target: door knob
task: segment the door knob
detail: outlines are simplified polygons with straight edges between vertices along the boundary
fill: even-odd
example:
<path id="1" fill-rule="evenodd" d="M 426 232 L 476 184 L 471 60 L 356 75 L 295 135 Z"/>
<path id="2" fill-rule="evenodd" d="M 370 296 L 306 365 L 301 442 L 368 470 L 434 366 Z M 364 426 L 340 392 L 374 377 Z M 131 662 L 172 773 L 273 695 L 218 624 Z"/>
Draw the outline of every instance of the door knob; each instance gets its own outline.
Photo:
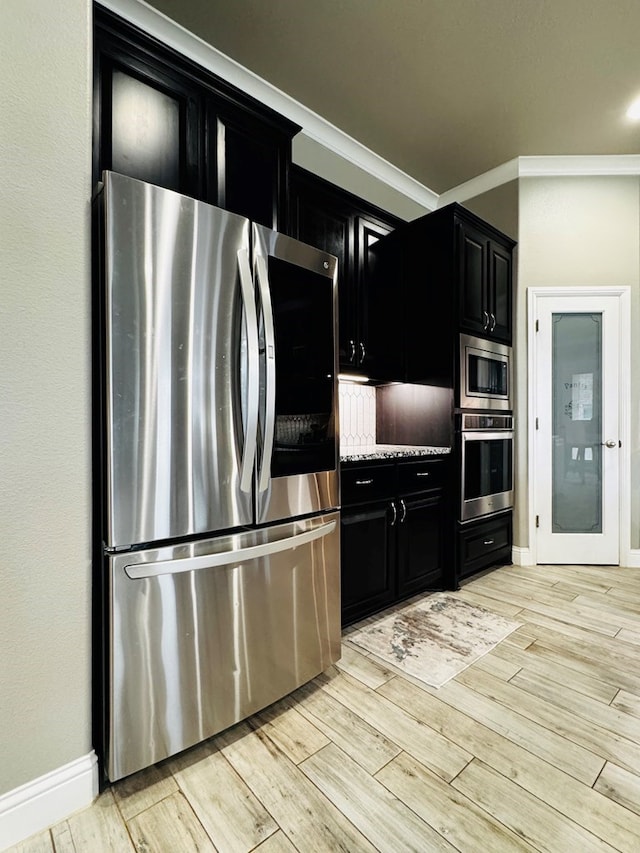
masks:
<path id="1" fill-rule="evenodd" d="M 608 448 L 612 448 L 617 446 L 618 442 L 614 440 L 606 440 L 608 441 L 602 443 L 602 445 L 608 447 Z"/>

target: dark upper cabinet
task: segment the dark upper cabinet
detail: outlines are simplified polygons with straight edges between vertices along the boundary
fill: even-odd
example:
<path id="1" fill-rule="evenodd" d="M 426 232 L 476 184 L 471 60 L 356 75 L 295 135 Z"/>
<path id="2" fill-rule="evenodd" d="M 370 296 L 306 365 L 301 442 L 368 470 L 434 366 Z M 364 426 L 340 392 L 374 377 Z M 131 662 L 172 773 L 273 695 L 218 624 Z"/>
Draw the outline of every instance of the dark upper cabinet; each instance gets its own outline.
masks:
<path id="1" fill-rule="evenodd" d="M 291 136 L 242 111 L 232 111 L 211 100 L 208 115 L 209 162 L 216 165 L 215 185 L 210 187 L 209 199 L 220 207 L 245 216 L 267 227 L 283 231 L 287 229 L 288 217 L 288 172 L 291 154 Z"/>
<path id="2" fill-rule="evenodd" d="M 94 177 L 97 181 L 106 168 L 187 194 L 248 217 L 266 226 L 286 230 L 288 226 L 288 173 L 291 157 L 291 138 L 300 128 L 234 88 L 229 84 L 96 5 L 94 39 Z"/>
<path id="3" fill-rule="evenodd" d="M 304 242 L 337 256 L 339 312 L 339 363 L 341 368 L 349 364 L 356 365 L 356 349 L 351 330 L 356 325 L 357 307 L 357 293 L 354 285 L 355 245 L 352 211 L 345 198 L 330 184 L 295 166 L 291 169 L 291 235 Z"/>
<path id="4" fill-rule="evenodd" d="M 387 340 L 387 356 L 379 379 L 454 387 L 458 334 L 462 331 L 510 345 L 512 338 L 512 255 L 515 244 L 513 240 L 456 203 L 401 226 L 374 246 L 376 262 L 369 284 L 370 329 L 374 340 Z"/>
<path id="5" fill-rule="evenodd" d="M 490 312 L 492 316 L 490 331 L 491 338 L 508 344 L 512 343 L 513 306 L 512 283 L 512 258 L 513 246 L 505 245 L 495 240 L 489 240 L 488 247 L 488 291 Z"/>
<path id="6" fill-rule="evenodd" d="M 504 343 L 511 344 L 512 335 L 512 244 L 492 237 L 488 228 L 480 228 L 466 221 L 463 215 L 459 213 L 457 225 L 458 282 L 460 303 L 459 320 L 461 330 Z"/>
<path id="7" fill-rule="evenodd" d="M 183 193 L 201 197 L 203 103 L 199 92 L 177 71 L 96 24 L 96 47 L 94 63 L 94 168 L 96 180 L 106 168 Z"/>
<path id="8" fill-rule="evenodd" d="M 372 337 L 369 322 L 368 288 L 375 261 L 372 248 L 380 238 L 387 235 L 402 222 L 376 207 L 295 165 L 291 171 L 291 232 L 294 237 L 336 255 L 338 260 L 339 326 L 339 364 L 343 371 L 368 374 L 375 379 L 379 361 L 385 357 L 385 347 Z"/>

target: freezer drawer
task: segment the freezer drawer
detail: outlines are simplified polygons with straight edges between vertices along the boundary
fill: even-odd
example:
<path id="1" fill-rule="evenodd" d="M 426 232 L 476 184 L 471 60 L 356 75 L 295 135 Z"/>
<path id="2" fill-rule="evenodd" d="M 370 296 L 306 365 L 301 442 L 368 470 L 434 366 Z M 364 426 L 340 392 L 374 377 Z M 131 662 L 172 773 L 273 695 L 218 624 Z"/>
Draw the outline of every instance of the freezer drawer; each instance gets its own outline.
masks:
<path id="1" fill-rule="evenodd" d="M 339 513 L 194 543 L 109 556 L 110 623 L 109 628 L 110 673 L 107 775 L 113 782 L 215 734 L 283 696 L 321 672 L 340 657 L 340 602 Z"/>

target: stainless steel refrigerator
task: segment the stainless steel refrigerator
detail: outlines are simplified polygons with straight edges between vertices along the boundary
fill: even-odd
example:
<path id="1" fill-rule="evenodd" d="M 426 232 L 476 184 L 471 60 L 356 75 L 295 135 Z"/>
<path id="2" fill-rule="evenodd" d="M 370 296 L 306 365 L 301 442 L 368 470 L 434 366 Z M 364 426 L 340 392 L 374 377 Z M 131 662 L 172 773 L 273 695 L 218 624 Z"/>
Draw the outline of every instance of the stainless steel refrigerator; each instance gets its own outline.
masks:
<path id="1" fill-rule="evenodd" d="M 206 738 L 270 704 L 327 668 L 340 655 L 339 494 L 336 337 L 336 258 L 205 203 L 116 173 L 105 172 L 99 199 L 101 244 L 103 484 L 105 708 L 105 768 L 108 779 L 117 780 Z"/>

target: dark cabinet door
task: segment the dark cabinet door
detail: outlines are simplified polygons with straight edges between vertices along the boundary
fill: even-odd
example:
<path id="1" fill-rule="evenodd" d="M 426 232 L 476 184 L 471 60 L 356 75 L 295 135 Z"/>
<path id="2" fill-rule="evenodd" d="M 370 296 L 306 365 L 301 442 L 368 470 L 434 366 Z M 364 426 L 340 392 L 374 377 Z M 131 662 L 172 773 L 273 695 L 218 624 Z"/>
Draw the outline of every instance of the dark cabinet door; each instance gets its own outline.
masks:
<path id="1" fill-rule="evenodd" d="M 339 334 L 339 363 L 341 370 L 351 373 L 369 374 L 373 378 L 383 378 L 376 375 L 377 366 L 385 354 L 386 338 L 373 334 L 368 299 L 368 290 L 372 275 L 375 258 L 372 248 L 379 239 L 387 235 L 399 224 L 399 220 L 361 199 L 302 169 L 293 167 L 291 175 L 291 232 L 296 238 L 333 254 L 338 258 Z M 392 379 L 402 379 L 400 375 L 392 375 Z"/>
<path id="2" fill-rule="evenodd" d="M 379 306 L 374 306 L 370 300 L 369 288 L 376 279 L 377 254 L 374 247 L 380 239 L 386 237 L 393 230 L 392 226 L 376 218 L 359 215 L 355 221 L 356 230 L 357 310 L 357 322 L 355 326 L 355 337 L 349 341 L 349 352 L 355 351 L 355 365 L 361 372 L 374 378 L 402 379 L 403 367 L 401 356 L 402 349 L 386 332 L 384 326 L 380 321 Z M 401 299 L 390 294 L 387 300 L 387 312 L 402 311 Z"/>
<path id="3" fill-rule="evenodd" d="M 240 111 L 232 113 L 220 110 L 218 104 L 214 103 L 209 106 L 209 162 L 216 163 L 215 186 L 210 188 L 210 199 L 212 203 L 273 229 L 285 231 L 288 223 L 288 207 L 287 203 L 288 185 L 287 177 L 291 143 L 289 135 L 276 132 L 265 124 Z"/>
<path id="4" fill-rule="evenodd" d="M 97 180 L 105 168 L 185 194 L 202 197 L 200 177 L 202 172 L 201 153 L 202 103 L 197 93 L 179 75 L 130 55 L 113 43 L 103 50 L 96 52 L 97 73 L 95 107 L 95 143 L 94 166 Z"/>
<path id="5" fill-rule="evenodd" d="M 457 231 L 457 259 L 459 282 L 460 328 L 468 332 L 510 344 L 512 324 L 512 246 L 501 243 L 480 228 L 466 222 L 460 222 Z"/>
<path id="6" fill-rule="evenodd" d="M 400 518 L 397 529 L 398 542 L 397 559 L 398 597 L 406 597 L 427 589 L 441 589 L 443 585 L 443 540 L 444 522 L 443 501 L 440 492 L 399 499 L 399 510 Z"/>
<path id="7" fill-rule="evenodd" d="M 465 223 L 458 226 L 458 251 L 457 249 L 460 301 L 460 326 L 471 333 L 484 334 L 490 325 L 487 286 L 487 238 L 479 229 Z"/>
<path id="8" fill-rule="evenodd" d="M 489 331 L 492 338 L 511 345 L 512 337 L 512 253 L 510 249 L 491 239 L 488 244 L 488 269 L 489 311 L 491 318 Z"/>
<path id="9" fill-rule="evenodd" d="M 341 523 L 341 576 L 342 614 L 343 626 L 384 607 L 395 599 L 395 562 L 393 558 L 394 530 L 391 523 L 394 515 L 390 501 L 382 503 L 366 504 L 360 507 L 343 509 Z"/>
<path id="10" fill-rule="evenodd" d="M 353 281 L 354 245 L 353 216 L 341 197 L 325 188 L 324 183 L 301 170 L 294 170 L 291 181 L 291 234 L 303 242 L 328 252 L 338 258 L 339 330 L 339 363 L 342 368 L 356 367 L 357 311 L 357 292 L 349 283 Z"/>

